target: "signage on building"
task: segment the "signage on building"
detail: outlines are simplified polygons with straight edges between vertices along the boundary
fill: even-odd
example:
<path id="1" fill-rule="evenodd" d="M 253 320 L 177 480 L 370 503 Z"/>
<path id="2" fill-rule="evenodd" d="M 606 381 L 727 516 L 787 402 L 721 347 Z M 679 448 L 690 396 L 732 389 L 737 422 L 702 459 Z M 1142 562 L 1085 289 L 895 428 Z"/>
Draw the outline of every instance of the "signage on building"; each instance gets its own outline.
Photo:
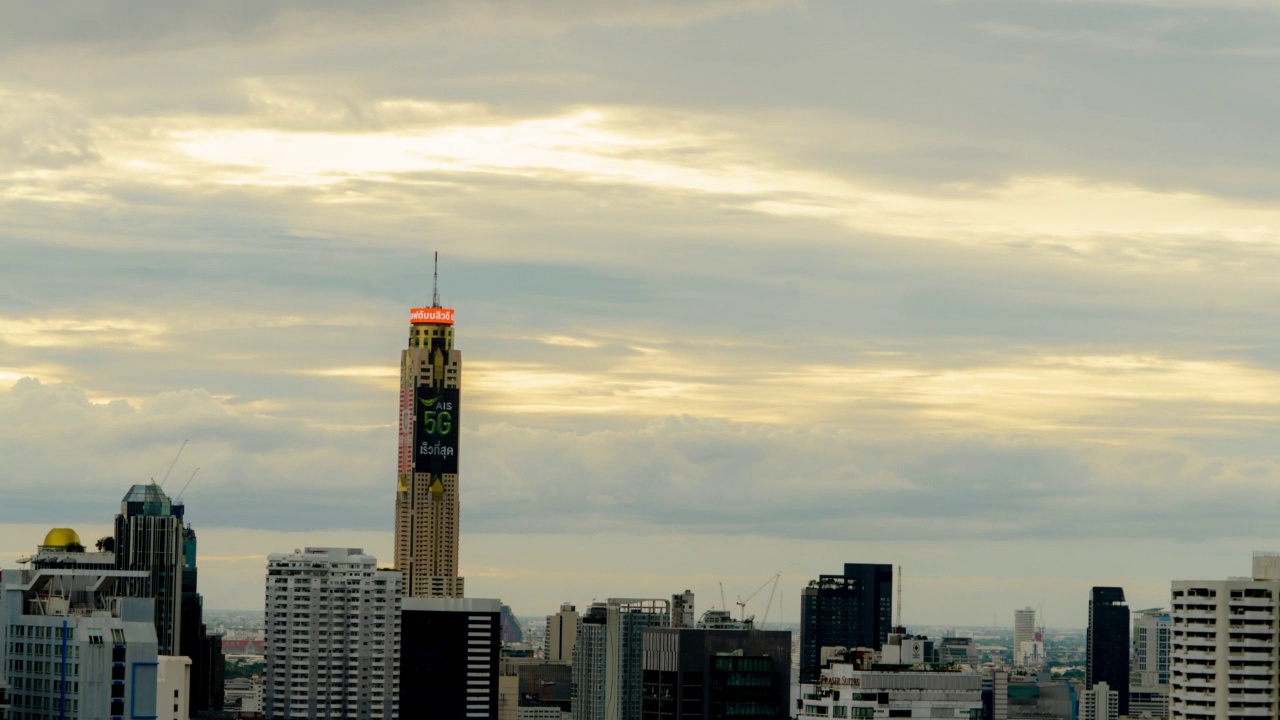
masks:
<path id="1" fill-rule="evenodd" d="M 458 388 L 437 388 L 426 386 L 418 386 L 415 393 L 413 434 L 414 452 L 414 472 L 429 473 L 434 476 L 446 474 L 458 474 L 459 392 Z"/>
<path id="2" fill-rule="evenodd" d="M 411 324 L 421 324 L 454 325 L 454 310 L 449 308 L 429 307 L 423 308 L 411 308 Z"/>

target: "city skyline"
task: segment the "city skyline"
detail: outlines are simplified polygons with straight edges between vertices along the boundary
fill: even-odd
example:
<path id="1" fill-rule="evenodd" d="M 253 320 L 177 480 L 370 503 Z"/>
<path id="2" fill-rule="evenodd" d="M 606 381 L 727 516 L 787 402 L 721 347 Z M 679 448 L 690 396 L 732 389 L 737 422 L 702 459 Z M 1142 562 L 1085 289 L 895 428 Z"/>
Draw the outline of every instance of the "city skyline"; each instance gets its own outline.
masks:
<path id="1" fill-rule="evenodd" d="M 1131 608 L 1168 607 L 1170 582 L 1247 574 L 1247 552 L 1280 548 L 1270 526 L 1280 503 L 1277 239 L 1280 223 L 1272 129 L 1280 118 L 1260 79 L 1274 75 L 1280 11 L 1259 2 L 1026 1 L 847 3 L 788 0 L 657 2 L 626 8 L 575 2 L 390 4 L 374 9 L 285 2 L 249 9 L 136 1 L 86 6 L 69 19 L 31 3 L 12 6 L 0 38 L 0 437 L 0 567 L 12 567 L 53 527 L 74 527 L 86 540 L 107 535 L 121 493 L 163 475 L 184 439 L 190 443 L 165 486 L 200 535 L 201 591 L 209 608 L 253 608 L 261 601 L 266 553 L 297 547 L 359 547 L 392 564 L 399 367 L 406 311 L 431 303 L 431 252 L 441 252 L 440 294 L 456 312 L 468 366 L 462 431 L 459 574 L 470 597 L 498 597 L 526 616 L 606 597 L 660 597 L 691 587 L 704 608 L 744 597 L 781 570 L 773 612 L 795 622 L 806 581 L 850 562 L 904 567 L 904 624 L 1007 625 L 1017 607 L 1043 607 L 1047 626 L 1085 627 L 1091 586 L 1123 586 Z"/>

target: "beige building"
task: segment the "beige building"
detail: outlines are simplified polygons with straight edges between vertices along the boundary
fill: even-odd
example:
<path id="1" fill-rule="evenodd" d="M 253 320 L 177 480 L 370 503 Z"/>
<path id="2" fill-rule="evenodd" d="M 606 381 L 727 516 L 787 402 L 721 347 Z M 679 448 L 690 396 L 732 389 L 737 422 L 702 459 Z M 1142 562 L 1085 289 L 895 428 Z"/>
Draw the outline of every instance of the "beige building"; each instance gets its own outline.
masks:
<path id="1" fill-rule="evenodd" d="M 1280 672 L 1280 638 L 1277 634 L 1280 615 L 1280 555 L 1255 552 L 1252 578 L 1206 581 L 1176 581 L 1172 583 L 1172 631 L 1170 653 L 1170 717 L 1176 720 L 1234 720 L 1238 718 L 1280 718 L 1277 682 Z"/>
<path id="2" fill-rule="evenodd" d="M 459 499 L 458 490 L 458 446 L 461 354 L 454 347 L 453 310 L 440 307 L 437 298 L 432 307 L 412 309 L 408 345 L 401 357 L 400 407 L 395 530 L 395 568 L 404 573 L 406 596 L 425 598 L 460 598 L 464 596 L 464 579 L 458 576 Z"/>

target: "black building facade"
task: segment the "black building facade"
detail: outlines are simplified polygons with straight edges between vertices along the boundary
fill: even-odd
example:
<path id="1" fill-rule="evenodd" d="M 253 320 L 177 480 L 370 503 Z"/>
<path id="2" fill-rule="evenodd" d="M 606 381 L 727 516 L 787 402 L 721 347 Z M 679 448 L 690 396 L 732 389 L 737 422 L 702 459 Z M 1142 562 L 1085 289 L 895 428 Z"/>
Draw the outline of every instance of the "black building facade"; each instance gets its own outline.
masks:
<path id="1" fill-rule="evenodd" d="M 483 599 L 405 598 L 401 603 L 400 718 L 431 718 L 435 720 L 465 720 L 469 718 L 496 718 L 498 710 L 498 678 L 501 643 L 500 601 Z"/>
<path id="2" fill-rule="evenodd" d="M 889 564 L 845 563 L 843 575 L 821 575 L 802 590 L 801 616 L 800 679 L 802 683 L 818 682 L 821 669 L 821 648 L 838 646 L 848 648 L 864 647 L 878 650 L 884 645 L 892 625 L 893 569 Z"/>
<path id="3" fill-rule="evenodd" d="M 642 720 L 716 720 L 722 718 L 749 720 L 778 720 L 790 717 L 790 659 L 791 633 L 784 631 L 732 630 L 649 627 L 643 630 Z"/>
<path id="4" fill-rule="evenodd" d="M 1105 682 L 1109 688 L 1119 693 L 1119 714 L 1124 717 L 1129 711 L 1130 615 L 1122 587 L 1094 587 L 1091 591 L 1087 640 L 1086 689 L 1092 689 L 1096 683 Z"/>

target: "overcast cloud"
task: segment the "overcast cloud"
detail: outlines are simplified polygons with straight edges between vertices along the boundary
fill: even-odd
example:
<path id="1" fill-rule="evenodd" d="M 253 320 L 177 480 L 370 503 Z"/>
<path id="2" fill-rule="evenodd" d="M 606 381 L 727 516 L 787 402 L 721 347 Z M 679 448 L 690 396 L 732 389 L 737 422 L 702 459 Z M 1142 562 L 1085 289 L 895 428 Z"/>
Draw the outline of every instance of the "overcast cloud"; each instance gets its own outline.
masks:
<path id="1" fill-rule="evenodd" d="M 471 595 L 501 597 L 522 614 L 550 613 L 560 601 L 693 590 L 718 605 L 717 580 L 742 596 L 782 570 L 782 616 L 794 620 L 803 581 L 849 561 L 903 564 L 913 622 L 1008 624 L 1012 608 L 1044 603 L 1050 625 L 1083 626 L 1090 584 L 1124 584 L 1135 607 L 1166 605 L 1169 580 L 1242 574 L 1252 549 L 1271 549 L 1280 501 L 1280 285 L 1279 11 L 1267 2 L 817 1 L 590 3 L 556 2 L 327 3 L 99 2 L 58 9 L 36 2 L 0 2 L 0 564 L 29 553 L 54 524 L 104 534 L 129 484 L 160 478 L 183 440 L 191 441 L 165 488 L 183 494 L 201 539 L 203 591 L 212 607 L 260 608 L 264 555 L 305 545 L 360 544 L 390 562 L 398 353 L 406 341 L 408 307 L 430 302 L 432 251 L 441 252 L 441 299 L 457 310 L 457 345 L 464 354 L 461 557 Z"/>

